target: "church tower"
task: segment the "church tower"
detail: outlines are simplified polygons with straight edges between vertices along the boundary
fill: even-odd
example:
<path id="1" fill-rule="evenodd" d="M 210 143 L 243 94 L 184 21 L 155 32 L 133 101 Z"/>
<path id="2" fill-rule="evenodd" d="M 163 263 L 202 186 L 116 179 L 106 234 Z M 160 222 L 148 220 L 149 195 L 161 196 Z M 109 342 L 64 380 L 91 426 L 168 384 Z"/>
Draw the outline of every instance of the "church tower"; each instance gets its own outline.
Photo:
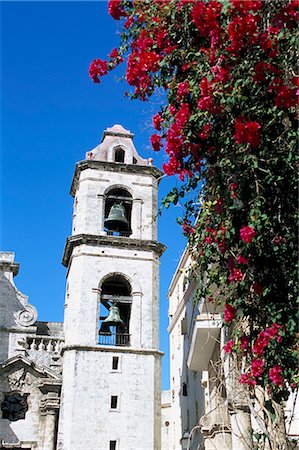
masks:
<path id="1" fill-rule="evenodd" d="M 63 381 L 58 436 L 58 450 L 160 450 L 160 403 L 161 353 L 158 349 L 159 340 L 159 259 L 165 247 L 157 241 L 157 194 L 161 171 L 139 156 L 133 144 L 133 134 L 118 124 L 104 131 L 101 144 L 86 154 L 86 160 L 77 163 L 71 189 L 74 205 L 72 235 L 67 239 L 62 263 L 67 267 L 67 280 L 64 323 L 65 343 L 63 351 Z"/>

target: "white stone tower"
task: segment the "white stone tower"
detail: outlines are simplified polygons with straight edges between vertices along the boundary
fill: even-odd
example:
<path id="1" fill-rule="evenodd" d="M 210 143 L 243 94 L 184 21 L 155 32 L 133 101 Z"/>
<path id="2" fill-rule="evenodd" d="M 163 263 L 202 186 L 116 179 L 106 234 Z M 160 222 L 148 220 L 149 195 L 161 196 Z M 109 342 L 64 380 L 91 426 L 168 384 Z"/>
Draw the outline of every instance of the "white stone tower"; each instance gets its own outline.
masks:
<path id="1" fill-rule="evenodd" d="M 86 160 L 77 163 L 71 190 L 74 201 L 73 225 L 72 236 L 67 239 L 62 263 L 68 268 L 65 308 L 65 346 L 63 352 L 63 383 L 57 449 L 62 450 L 160 450 L 160 411 L 161 375 L 160 362 L 162 354 L 158 349 L 159 319 L 159 259 L 165 247 L 157 241 L 157 191 L 161 172 L 139 156 L 132 141 L 133 135 L 118 124 L 104 132 L 101 144 L 86 154 Z"/>

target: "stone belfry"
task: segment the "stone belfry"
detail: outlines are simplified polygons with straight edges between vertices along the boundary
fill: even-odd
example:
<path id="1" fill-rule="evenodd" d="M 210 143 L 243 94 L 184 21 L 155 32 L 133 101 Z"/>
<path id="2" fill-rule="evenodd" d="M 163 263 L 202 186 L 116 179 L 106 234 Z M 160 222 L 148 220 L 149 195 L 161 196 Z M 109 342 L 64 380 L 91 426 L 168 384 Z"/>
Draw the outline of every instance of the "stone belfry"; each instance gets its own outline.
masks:
<path id="1" fill-rule="evenodd" d="M 67 240 L 62 263 L 67 267 L 67 281 L 64 324 L 65 342 L 63 353 L 63 381 L 58 434 L 58 450 L 160 450 L 160 403 L 161 353 L 158 349 L 159 327 L 159 259 L 165 247 L 157 241 L 157 198 L 158 184 L 162 173 L 149 162 L 139 156 L 133 144 L 133 134 L 118 124 L 104 131 L 101 144 L 86 154 L 86 160 L 77 163 L 71 189 L 74 205 L 72 234 Z"/>

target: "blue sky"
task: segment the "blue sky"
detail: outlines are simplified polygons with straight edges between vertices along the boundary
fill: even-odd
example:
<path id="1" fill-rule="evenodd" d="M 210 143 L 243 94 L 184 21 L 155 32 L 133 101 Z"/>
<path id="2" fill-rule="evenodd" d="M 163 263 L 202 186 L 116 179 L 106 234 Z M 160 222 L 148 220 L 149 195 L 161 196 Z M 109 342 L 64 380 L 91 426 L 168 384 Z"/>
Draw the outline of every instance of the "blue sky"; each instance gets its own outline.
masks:
<path id="1" fill-rule="evenodd" d="M 151 117 L 159 108 L 159 99 L 147 103 L 127 100 L 122 93 L 128 89 L 127 83 L 118 81 L 124 72 L 124 66 L 102 79 L 100 85 L 93 84 L 88 76 L 88 65 L 94 57 L 106 58 L 112 48 L 118 45 L 118 24 L 107 14 L 107 2 L 1 2 L 1 98 L 1 250 L 16 252 L 16 261 L 21 263 L 20 273 L 15 281 L 18 288 L 29 297 L 29 301 L 38 308 L 39 320 L 62 321 L 66 270 L 60 263 L 66 238 L 71 232 L 72 198 L 69 194 L 75 163 L 84 158 L 85 153 L 99 143 L 104 129 L 118 122 L 135 133 L 134 143 L 142 157 L 154 157 L 154 164 L 161 168 L 165 156 L 151 151 L 148 138 L 153 131 L 151 127 Z M 161 350 L 165 352 L 163 364 L 163 388 L 169 386 L 167 291 L 173 274 L 185 245 L 185 241 L 174 218 L 181 214 L 180 206 L 164 212 L 159 223 L 159 238 L 168 248 L 161 260 L 161 333 Z M 160 187 L 160 199 L 178 182 L 174 178 L 162 180 Z"/>

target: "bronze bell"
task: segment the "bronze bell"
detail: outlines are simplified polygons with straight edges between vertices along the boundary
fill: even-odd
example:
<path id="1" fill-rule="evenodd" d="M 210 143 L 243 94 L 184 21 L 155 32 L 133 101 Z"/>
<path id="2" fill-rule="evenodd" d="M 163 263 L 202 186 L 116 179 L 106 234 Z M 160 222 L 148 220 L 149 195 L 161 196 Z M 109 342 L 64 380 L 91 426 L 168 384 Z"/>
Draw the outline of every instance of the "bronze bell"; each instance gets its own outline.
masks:
<path id="1" fill-rule="evenodd" d="M 104 222 L 104 226 L 109 230 L 116 231 L 125 231 L 129 230 L 129 223 L 126 217 L 126 214 L 124 206 L 122 204 L 114 203 L 111 208 L 108 216 L 105 220 Z"/>
<path id="2" fill-rule="evenodd" d="M 123 325 L 123 322 L 120 316 L 120 312 L 118 307 L 114 305 L 112 305 L 109 310 L 109 314 L 107 318 L 104 320 L 103 324 L 109 324 L 109 326 L 112 326 Z"/>
<path id="3" fill-rule="evenodd" d="M 101 327 L 99 331 L 99 334 L 111 335 L 112 334 L 110 330 L 110 325 L 107 323 L 106 323 L 103 321 L 101 325 Z"/>

